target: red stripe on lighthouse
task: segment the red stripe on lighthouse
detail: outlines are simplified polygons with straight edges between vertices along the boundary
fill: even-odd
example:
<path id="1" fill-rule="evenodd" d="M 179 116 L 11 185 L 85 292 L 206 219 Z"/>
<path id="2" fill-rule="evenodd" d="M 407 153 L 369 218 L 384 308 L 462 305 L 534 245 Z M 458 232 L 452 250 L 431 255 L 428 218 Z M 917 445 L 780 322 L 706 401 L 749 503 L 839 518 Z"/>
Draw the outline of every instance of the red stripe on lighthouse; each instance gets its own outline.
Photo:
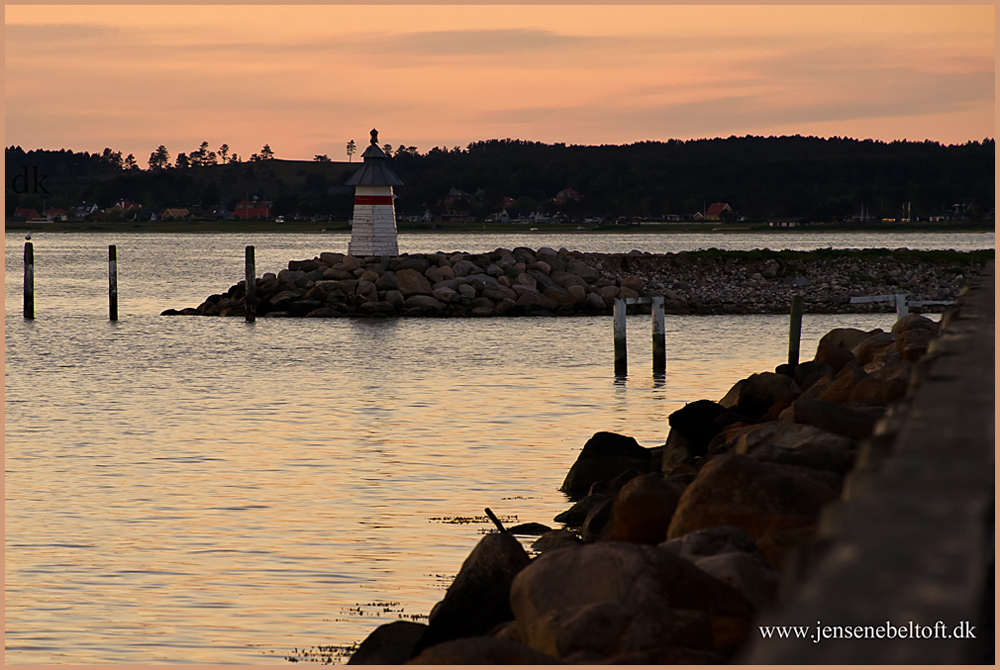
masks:
<path id="1" fill-rule="evenodd" d="M 354 205 L 393 205 L 393 196 L 389 195 L 356 195 L 354 201 Z"/>

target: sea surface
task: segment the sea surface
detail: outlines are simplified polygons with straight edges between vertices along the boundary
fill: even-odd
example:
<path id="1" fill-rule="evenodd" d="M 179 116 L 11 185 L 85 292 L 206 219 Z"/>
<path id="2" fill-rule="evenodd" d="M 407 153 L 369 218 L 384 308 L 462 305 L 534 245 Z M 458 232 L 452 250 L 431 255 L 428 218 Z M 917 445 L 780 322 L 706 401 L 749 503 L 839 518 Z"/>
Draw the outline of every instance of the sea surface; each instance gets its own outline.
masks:
<path id="1" fill-rule="evenodd" d="M 256 245 L 258 273 L 280 270 L 289 261 L 347 249 L 347 234 L 34 234 L 36 320 L 21 318 L 23 238 L 5 238 L 5 663 L 151 663 L 272 664 L 320 647 L 350 647 L 380 624 L 400 618 L 423 621 L 482 534 L 493 528 L 482 511 L 489 506 L 508 525 L 532 521 L 547 524 L 571 502 L 557 489 L 586 440 L 599 430 L 630 434 L 646 447 L 664 443 L 669 413 L 701 397 L 717 400 L 741 377 L 773 368 L 787 357 L 788 323 L 784 315 L 666 317 L 668 368 L 665 377 L 652 376 L 649 316 L 628 316 L 629 376 L 614 377 L 611 318 L 317 320 L 160 317 L 162 309 L 194 306 L 242 279 L 245 244 Z M 534 233 L 523 235 L 400 235 L 401 252 L 482 251 L 523 245 L 596 251 L 852 247 L 994 249 L 993 234 L 921 235 L 615 235 Z M 808 359 L 819 338 L 833 327 L 889 328 L 895 318 L 885 315 L 804 315 L 802 359 Z M 120 321 L 107 320 L 107 245 L 118 245 Z"/>

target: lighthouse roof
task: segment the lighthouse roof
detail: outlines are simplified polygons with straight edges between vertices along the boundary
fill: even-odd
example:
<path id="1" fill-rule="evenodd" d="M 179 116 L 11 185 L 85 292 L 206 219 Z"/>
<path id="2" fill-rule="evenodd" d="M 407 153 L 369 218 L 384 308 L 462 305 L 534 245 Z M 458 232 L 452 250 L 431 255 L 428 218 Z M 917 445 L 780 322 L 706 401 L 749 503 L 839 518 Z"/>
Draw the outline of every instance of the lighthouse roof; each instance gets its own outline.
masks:
<path id="1" fill-rule="evenodd" d="M 404 184 L 388 166 L 383 160 L 370 160 L 366 158 L 365 162 L 359 170 L 347 180 L 346 184 L 350 186 L 355 186 L 359 185 L 368 186 L 396 186 Z"/>
<path id="2" fill-rule="evenodd" d="M 346 183 L 347 185 L 380 186 L 393 186 L 402 185 L 403 183 L 388 166 L 386 160 L 390 157 L 378 146 L 377 131 L 373 129 L 371 133 L 371 141 L 369 146 L 362 155 L 364 162 L 362 166 Z"/>

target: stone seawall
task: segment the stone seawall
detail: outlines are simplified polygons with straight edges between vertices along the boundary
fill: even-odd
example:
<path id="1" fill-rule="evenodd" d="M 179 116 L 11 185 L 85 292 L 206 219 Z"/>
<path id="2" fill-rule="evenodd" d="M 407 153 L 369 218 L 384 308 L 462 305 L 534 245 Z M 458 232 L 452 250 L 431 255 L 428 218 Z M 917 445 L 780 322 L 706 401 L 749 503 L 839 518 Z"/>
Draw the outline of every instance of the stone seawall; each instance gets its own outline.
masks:
<path id="1" fill-rule="evenodd" d="M 856 467 L 845 482 L 842 501 L 823 510 L 816 543 L 800 555 L 795 572 L 785 585 L 788 596 L 783 605 L 762 618 L 760 624 L 809 626 L 809 639 L 756 639 L 744 661 L 754 664 L 995 664 L 994 544 L 995 540 L 995 266 L 991 263 L 980 279 L 960 299 L 959 306 L 944 317 L 941 333 L 914 371 L 907 397 L 895 403 L 860 449 Z M 821 626 L 872 627 L 876 639 L 815 638 Z"/>
<path id="2" fill-rule="evenodd" d="M 969 278 L 980 271 L 986 261 L 983 253 L 891 251 L 886 250 L 794 252 L 723 252 L 716 250 L 670 254 L 606 254 L 519 247 L 478 254 L 460 253 L 409 254 L 392 257 L 359 257 L 327 252 L 310 259 L 289 262 L 288 268 L 256 278 L 257 316 L 284 317 L 397 316 L 469 317 L 610 314 L 615 299 L 663 295 L 667 314 L 787 313 L 792 295 L 803 295 L 805 312 L 822 313 L 889 311 L 885 304 L 850 304 L 851 297 L 905 293 L 911 301 L 953 301 Z M 200 306 L 165 310 L 164 315 L 242 316 L 245 312 L 245 281 L 209 297 Z"/>

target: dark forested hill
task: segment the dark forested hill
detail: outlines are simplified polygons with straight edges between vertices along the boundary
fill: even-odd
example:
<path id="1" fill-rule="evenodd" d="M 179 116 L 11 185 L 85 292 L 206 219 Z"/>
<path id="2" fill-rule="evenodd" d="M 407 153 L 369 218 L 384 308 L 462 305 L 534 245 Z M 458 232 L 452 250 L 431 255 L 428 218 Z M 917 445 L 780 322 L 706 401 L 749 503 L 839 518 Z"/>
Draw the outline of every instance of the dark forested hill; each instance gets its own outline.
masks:
<path id="1" fill-rule="evenodd" d="M 994 140 L 947 146 L 932 142 L 886 142 L 837 138 L 745 136 L 720 139 L 636 143 L 629 145 L 582 146 L 507 140 L 475 142 L 462 149 L 433 149 L 426 153 L 398 151 L 391 165 L 405 185 L 396 189 L 399 215 L 431 214 L 482 219 L 501 210 L 506 199 L 509 210 L 559 212 L 569 218 L 635 216 L 658 218 L 671 214 L 687 219 L 713 202 L 727 202 L 737 215 L 753 222 L 775 217 L 802 217 L 817 221 L 844 219 L 865 210 L 870 218 L 898 217 L 908 210 L 913 219 L 948 213 L 963 218 L 984 218 L 993 210 L 995 197 Z M 116 151 L 93 155 L 66 151 L 25 151 L 12 146 L 6 150 L 7 216 L 17 207 L 68 207 L 86 202 L 106 208 L 123 199 L 140 203 L 146 208 L 232 206 L 239 200 L 254 195 L 273 203 L 272 214 L 349 217 L 351 194 L 338 191 L 358 163 L 267 160 L 195 167 L 146 170 L 125 166 Z M 581 196 L 556 203 L 552 198 L 567 187 Z M 43 177 L 41 193 L 35 185 Z"/>

